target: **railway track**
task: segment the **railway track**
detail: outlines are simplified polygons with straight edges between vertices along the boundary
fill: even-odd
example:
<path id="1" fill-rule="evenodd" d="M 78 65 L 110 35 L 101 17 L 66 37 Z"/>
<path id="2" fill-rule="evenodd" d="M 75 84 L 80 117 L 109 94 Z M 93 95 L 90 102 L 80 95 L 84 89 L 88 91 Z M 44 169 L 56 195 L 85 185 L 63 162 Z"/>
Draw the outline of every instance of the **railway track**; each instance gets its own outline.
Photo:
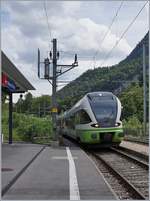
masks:
<path id="1" fill-rule="evenodd" d="M 106 179 L 110 184 L 117 195 L 119 199 L 137 199 L 148 200 L 149 196 L 149 190 L 148 173 L 149 165 L 148 167 L 148 162 L 144 161 L 139 158 L 134 156 L 130 153 L 124 153 L 124 151 L 115 149 L 116 148 L 113 148 L 109 150 L 93 152 L 93 151 L 88 153 L 96 163 L 98 167 L 103 174 Z"/>
<path id="2" fill-rule="evenodd" d="M 145 163 L 149 164 L 149 155 L 143 154 L 145 153 L 138 152 L 134 150 L 132 150 L 126 147 L 121 147 L 121 146 L 116 149 L 119 150 L 123 151 L 123 152 L 135 157 L 142 161 L 147 162 Z"/>
<path id="3" fill-rule="evenodd" d="M 114 152 L 115 152 L 124 157 L 126 157 L 126 158 L 131 160 L 132 161 L 137 163 L 141 166 L 148 170 L 149 168 L 149 159 L 148 155 L 143 155 L 145 154 L 141 153 L 131 150 L 127 148 L 122 147 L 118 147 L 117 149 L 112 147 L 112 148 L 109 149 Z"/>
<path id="4" fill-rule="evenodd" d="M 149 138 L 148 137 L 144 139 L 138 139 L 127 137 L 126 136 L 125 141 L 133 142 L 139 144 L 148 145 L 149 143 Z"/>

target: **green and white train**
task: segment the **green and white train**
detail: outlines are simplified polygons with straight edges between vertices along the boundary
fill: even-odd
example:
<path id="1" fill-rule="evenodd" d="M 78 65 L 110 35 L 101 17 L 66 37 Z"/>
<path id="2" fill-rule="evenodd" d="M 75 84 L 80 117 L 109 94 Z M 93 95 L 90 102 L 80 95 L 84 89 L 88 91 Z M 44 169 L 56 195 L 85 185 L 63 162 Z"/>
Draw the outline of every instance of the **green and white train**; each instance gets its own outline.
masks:
<path id="1" fill-rule="evenodd" d="M 113 93 L 109 92 L 103 92 L 92 92 L 87 94 L 79 101 L 69 110 L 63 113 L 62 115 L 58 116 L 58 124 L 59 130 L 62 134 L 70 137 L 80 142 L 80 143 L 97 146 L 118 146 L 122 141 L 124 136 L 123 132 L 122 123 L 120 120 L 121 112 L 121 104 L 119 100 Z"/>

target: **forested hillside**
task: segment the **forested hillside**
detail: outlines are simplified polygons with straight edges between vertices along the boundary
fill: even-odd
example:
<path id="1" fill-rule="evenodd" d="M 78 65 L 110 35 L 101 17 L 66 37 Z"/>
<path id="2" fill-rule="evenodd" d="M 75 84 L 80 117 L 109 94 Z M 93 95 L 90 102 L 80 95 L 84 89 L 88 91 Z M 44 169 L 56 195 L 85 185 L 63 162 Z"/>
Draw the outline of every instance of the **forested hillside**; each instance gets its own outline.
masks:
<path id="1" fill-rule="evenodd" d="M 136 117 L 138 121 L 142 123 L 143 119 L 143 48 L 143 40 L 146 44 L 146 57 L 147 79 L 147 93 L 148 91 L 148 47 L 149 33 L 147 33 L 145 37 L 140 41 L 130 54 L 126 58 L 116 65 L 111 66 L 107 67 L 100 67 L 93 70 L 88 70 L 75 80 L 73 81 L 57 92 L 57 96 L 58 108 L 61 109 L 66 110 L 70 108 L 81 98 L 88 92 L 97 91 L 110 91 L 117 95 L 121 100 L 123 107 L 122 118 L 126 120 Z M 50 114 L 51 102 L 51 97 L 47 95 L 44 95 L 40 97 L 32 97 L 32 94 L 28 93 L 23 100 L 18 100 L 14 107 L 14 111 L 20 113 L 33 114 L 39 117 L 43 117 Z M 147 96 L 147 102 L 148 100 L 148 94 Z"/>
<path id="2" fill-rule="evenodd" d="M 120 99 L 123 106 L 122 117 L 124 128 L 125 133 L 130 133 L 134 136 L 142 136 L 143 112 L 143 77 L 142 70 L 143 65 L 142 44 L 144 39 L 146 43 L 146 58 L 147 78 L 148 76 L 148 41 L 149 33 L 147 33 L 143 40 L 140 42 L 138 44 L 128 57 L 116 65 L 108 67 L 100 67 L 96 69 L 92 70 L 88 70 L 75 80 L 57 92 L 57 96 L 58 108 L 65 110 L 69 109 L 73 105 L 88 92 L 97 91 L 110 91 L 117 95 Z M 44 95 L 40 97 L 33 97 L 31 93 L 27 93 L 24 97 L 19 99 L 17 103 L 13 107 L 13 124 L 14 140 L 30 140 L 34 136 L 51 136 L 51 114 L 50 110 L 51 106 L 51 97 L 47 95 Z M 8 108 L 7 99 L 7 95 L 3 91 L 2 96 L 2 131 L 5 141 L 8 137 Z M 148 78 L 147 80 L 147 107 L 148 105 Z M 148 112 L 148 106 L 147 109 Z"/>
<path id="3" fill-rule="evenodd" d="M 148 46 L 149 33 L 147 33 L 145 37 L 141 40 L 127 58 L 122 61 L 116 65 L 108 67 L 100 67 L 93 70 L 89 70 L 84 73 L 79 77 L 60 90 L 57 94 L 59 105 L 63 106 L 64 110 L 68 109 L 87 93 L 94 91 L 110 91 L 119 96 L 125 109 L 124 108 L 123 114 L 123 118 L 127 119 L 129 117 L 135 115 L 137 116 L 138 120 L 142 121 L 142 117 L 143 111 L 142 107 L 143 101 L 142 102 L 143 97 L 142 86 L 143 76 L 142 72 L 143 64 L 143 56 L 142 45 L 144 40 L 146 44 L 146 67 L 148 71 L 148 54 L 149 56 L 148 50 L 149 44 Z M 137 96 L 138 100 L 136 102 L 135 100 Z M 125 98 L 125 92 L 127 96 Z M 133 106 L 135 108 L 130 108 Z M 147 85 L 148 87 L 148 80 Z M 130 113 L 127 112 L 130 111 Z"/>

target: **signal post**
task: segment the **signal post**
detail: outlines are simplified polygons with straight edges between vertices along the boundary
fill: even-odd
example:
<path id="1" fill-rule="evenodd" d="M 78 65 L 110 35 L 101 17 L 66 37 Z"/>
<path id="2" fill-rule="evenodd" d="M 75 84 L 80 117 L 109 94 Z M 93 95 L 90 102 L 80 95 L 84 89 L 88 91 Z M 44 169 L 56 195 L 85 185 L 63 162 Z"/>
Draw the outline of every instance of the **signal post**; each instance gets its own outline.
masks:
<path id="1" fill-rule="evenodd" d="M 58 146 L 59 144 L 60 136 L 58 139 L 57 127 L 57 123 L 56 119 L 58 111 L 57 104 L 56 94 L 57 90 L 57 83 L 59 82 L 57 79 L 58 77 L 74 68 L 78 66 L 77 58 L 77 54 L 75 54 L 75 58 L 74 63 L 71 64 L 71 65 L 57 64 L 57 60 L 59 59 L 59 53 L 57 50 L 57 39 L 53 39 L 52 41 L 53 47 L 53 52 L 50 51 L 49 56 L 51 58 L 46 58 L 45 57 L 44 62 L 40 62 L 40 51 L 38 48 L 38 77 L 41 79 L 46 79 L 49 81 L 52 86 L 52 102 L 51 111 L 52 117 L 53 135 L 53 140 L 51 144 L 53 146 Z M 40 70 L 41 66 L 39 65 L 42 63 L 44 63 L 44 77 L 41 77 L 40 74 Z M 50 70 L 50 64 L 52 64 L 52 68 Z M 61 68 L 60 69 L 58 72 L 57 67 Z M 65 70 L 63 69 L 68 68 Z M 52 60 L 52 62 L 49 61 Z M 51 70 L 52 72 L 52 73 L 50 72 Z M 53 75 L 50 75 L 51 74 Z"/>

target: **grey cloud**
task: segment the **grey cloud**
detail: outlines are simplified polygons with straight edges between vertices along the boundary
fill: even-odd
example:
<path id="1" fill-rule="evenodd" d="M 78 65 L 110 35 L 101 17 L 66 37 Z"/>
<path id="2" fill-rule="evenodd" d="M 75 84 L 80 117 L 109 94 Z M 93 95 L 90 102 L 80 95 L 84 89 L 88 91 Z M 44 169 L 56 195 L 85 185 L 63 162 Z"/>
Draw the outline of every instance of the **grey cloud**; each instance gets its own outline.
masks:
<path id="1" fill-rule="evenodd" d="M 83 2 L 78 4 L 74 1 L 73 3 L 69 2 L 68 3 L 61 1 L 46 1 L 48 15 L 50 26 L 52 30 L 52 35 L 58 39 L 58 48 L 60 51 L 61 58 L 58 62 L 62 63 L 71 64 L 74 59 L 74 53 L 78 54 L 79 67 L 62 76 L 61 79 L 74 79 L 93 65 L 93 56 L 98 49 L 99 53 L 96 57 L 97 65 L 100 64 L 112 47 L 117 39 L 114 29 L 109 35 L 101 47 L 101 40 L 107 29 L 110 21 L 114 13 L 111 7 L 115 8 L 119 5 L 119 1 L 115 4 L 109 4 L 109 8 L 107 10 L 108 3 L 106 2 Z M 43 4 L 43 1 L 3 1 L 2 9 L 5 11 L 2 24 L 6 24 L 6 12 L 9 16 L 9 23 L 7 27 L 3 25 L 2 36 L 2 46 L 4 47 L 6 54 L 8 53 L 10 57 L 15 57 L 16 64 L 21 62 L 21 70 L 33 84 L 37 88 L 39 89 L 39 94 L 43 91 L 42 87 L 44 86 L 45 94 L 50 84 L 41 82 L 37 77 L 37 48 L 39 47 L 42 53 L 41 60 L 46 56 L 46 50 L 49 50 L 50 41 Z M 120 44 L 111 55 L 109 60 L 105 63 L 111 65 L 124 58 L 130 52 L 131 48 L 127 41 L 125 40 L 120 42 Z M 127 19 L 128 15 L 124 12 L 122 12 L 123 19 Z M 128 23 L 123 21 L 121 30 L 125 29 L 124 23 Z M 72 7 L 74 3 L 76 7 Z M 133 40 L 136 41 L 136 36 Z"/>
<path id="2" fill-rule="evenodd" d="M 19 60 L 23 62 L 31 64 L 32 62 L 33 64 L 34 59 L 38 59 L 35 57 L 37 56 L 33 54 L 32 51 L 28 50 L 25 51 L 20 54 L 19 55 Z"/>
<path id="3" fill-rule="evenodd" d="M 21 28 L 20 29 L 25 36 L 32 37 L 43 36 L 46 34 L 47 30 L 46 18 L 44 8 L 44 1 L 7 1 L 2 4 L 2 8 L 6 11 L 11 13 L 11 23 L 17 26 Z M 57 15 L 61 13 L 62 7 L 62 3 L 57 1 L 55 2 L 51 1 L 50 3 L 46 3 L 47 7 L 47 13 L 51 16 L 57 14 Z M 58 11 L 59 9 L 59 13 Z"/>

